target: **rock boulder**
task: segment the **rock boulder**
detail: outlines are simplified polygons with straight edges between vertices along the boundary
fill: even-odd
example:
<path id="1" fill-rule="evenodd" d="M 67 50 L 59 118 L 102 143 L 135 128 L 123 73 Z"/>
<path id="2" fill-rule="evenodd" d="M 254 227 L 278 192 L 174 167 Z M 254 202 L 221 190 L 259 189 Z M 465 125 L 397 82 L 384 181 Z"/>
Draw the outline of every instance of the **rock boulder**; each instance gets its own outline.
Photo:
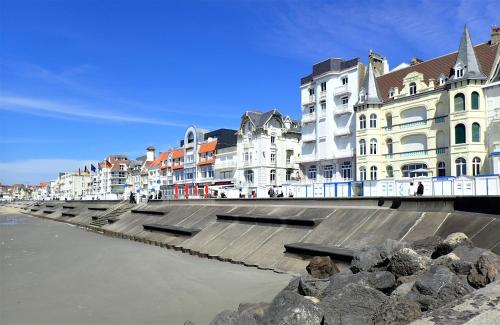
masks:
<path id="1" fill-rule="evenodd" d="M 322 279 L 327 278 L 336 273 L 341 272 L 332 260 L 331 260 L 329 256 L 314 256 L 311 260 L 309 264 L 306 268 L 307 272 L 312 276 L 316 278 L 320 278 Z"/>

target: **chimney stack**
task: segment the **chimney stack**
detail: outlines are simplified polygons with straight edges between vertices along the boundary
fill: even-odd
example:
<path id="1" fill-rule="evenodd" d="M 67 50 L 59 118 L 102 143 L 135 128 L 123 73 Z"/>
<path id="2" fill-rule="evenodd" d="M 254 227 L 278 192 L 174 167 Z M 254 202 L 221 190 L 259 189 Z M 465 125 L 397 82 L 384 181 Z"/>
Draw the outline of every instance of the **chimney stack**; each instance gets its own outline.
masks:
<path id="1" fill-rule="evenodd" d="M 495 25 L 493 25 L 491 29 L 491 44 L 496 44 L 500 43 L 500 27 L 498 27 Z"/>
<path id="2" fill-rule="evenodd" d="M 385 74 L 389 72 L 389 67 L 388 63 L 387 58 L 370 50 L 369 53 L 369 62 L 371 62 L 376 74 L 376 76 L 380 76 Z"/>
<path id="3" fill-rule="evenodd" d="M 146 148 L 147 152 L 146 157 L 146 161 L 154 161 L 155 159 L 155 148 L 152 146 L 150 146 Z"/>
<path id="4" fill-rule="evenodd" d="M 410 65 L 412 66 L 422 62 L 424 61 L 418 58 L 414 57 L 411 60 L 411 61 Z"/>

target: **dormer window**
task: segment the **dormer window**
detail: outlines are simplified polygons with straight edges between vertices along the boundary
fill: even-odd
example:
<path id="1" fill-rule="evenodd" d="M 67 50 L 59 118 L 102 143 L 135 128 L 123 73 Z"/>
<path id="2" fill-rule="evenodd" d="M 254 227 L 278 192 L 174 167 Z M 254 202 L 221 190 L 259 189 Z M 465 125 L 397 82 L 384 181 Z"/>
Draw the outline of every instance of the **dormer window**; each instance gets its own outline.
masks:
<path id="1" fill-rule="evenodd" d="M 413 83 L 410 83 L 409 88 L 410 95 L 415 95 L 417 92 L 417 87 L 415 82 L 411 82 Z"/>
<path id="2" fill-rule="evenodd" d="M 439 85 L 444 85 L 446 81 L 445 77 L 444 76 L 440 76 L 439 81 Z"/>
<path id="3" fill-rule="evenodd" d="M 462 64 L 460 63 L 456 65 L 454 71 L 455 69 L 455 78 L 458 79 L 463 77 L 464 75 L 464 68 Z"/>
<path id="4" fill-rule="evenodd" d="M 362 103 L 364 102 L 366 98 L 365 90 L 366 89 L 362 88 L 359 94 L 359 102 Z"/>
<path id="5" fill-rule="evenodd" d="M 309 88 L 309 95 L 312 96 L 314 95 L 314 88 Z"/>
<path id="6" fill-rule="evenodd" d="M 388 93 L 389 98 L 393 98 L 395 93 L 394 94 L 394 90 L 392 87 L 389 91 L 389 95 Z"/>

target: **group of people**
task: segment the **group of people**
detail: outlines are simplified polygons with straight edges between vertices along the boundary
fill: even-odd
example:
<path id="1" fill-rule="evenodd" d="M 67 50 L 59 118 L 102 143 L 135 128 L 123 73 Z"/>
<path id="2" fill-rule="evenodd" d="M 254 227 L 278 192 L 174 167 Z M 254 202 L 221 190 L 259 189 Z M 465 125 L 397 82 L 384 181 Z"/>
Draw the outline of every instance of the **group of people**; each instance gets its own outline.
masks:
<path id="1" fill-rule="evenodd" d="M 268 193 L 269 197 L 271 198 L 275 197 L 282 198 L 284 197 L 284 195 L 283 191 L 277 189 L 271 188 L 273 187 L 269 188 Z M 291 190 L 290 191 L 287 197 L 292 198 L 293 196 L 293 194 Z"/>
<path id="2" fill-rule="evenodd" d="M 410 196 L 422 196 L 424 193 L 424 185 L 421 183 L 423 182 L 418 182 L 418 186 L 416 188 L 413 182 L 410 182 L 409 193 Z"/>

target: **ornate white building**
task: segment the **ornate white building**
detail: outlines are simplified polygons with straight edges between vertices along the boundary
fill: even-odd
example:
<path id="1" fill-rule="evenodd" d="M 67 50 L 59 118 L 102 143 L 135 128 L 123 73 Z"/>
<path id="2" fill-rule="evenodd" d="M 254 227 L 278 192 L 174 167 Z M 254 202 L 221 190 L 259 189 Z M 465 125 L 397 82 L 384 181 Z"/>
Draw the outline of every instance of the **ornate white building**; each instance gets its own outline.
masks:
<path id="1" fill-rule="evenodd" d="M 301 79 L 301 87 L 302 139 L 300 163 L 301 169 L 305 182 L 326 182 L 344 180 L 350 180 L 354 179 L 355 149 L 355 131 L 353 106 L 356 102 L 356 96 L 364 68 L 358 58 L 346 61 L 336 58 L 331 58 L 312 66 L 313 70 L 311 74 Z"/>
<path id="2" fill-rule="evenodd" d="M 246 196 L 256 191 L 259 197 L 266 195 L 268 187 L 281 185 L 286 182 L 298 179 L 299 169 L 298 161 L 300 153 L 300 129 L 299 122 L 283 116 L 276 109 L 266 112 L 247 111 L 243 114 L 237 136 L 237 162 L 236 175 L 237 185 Z"/>

